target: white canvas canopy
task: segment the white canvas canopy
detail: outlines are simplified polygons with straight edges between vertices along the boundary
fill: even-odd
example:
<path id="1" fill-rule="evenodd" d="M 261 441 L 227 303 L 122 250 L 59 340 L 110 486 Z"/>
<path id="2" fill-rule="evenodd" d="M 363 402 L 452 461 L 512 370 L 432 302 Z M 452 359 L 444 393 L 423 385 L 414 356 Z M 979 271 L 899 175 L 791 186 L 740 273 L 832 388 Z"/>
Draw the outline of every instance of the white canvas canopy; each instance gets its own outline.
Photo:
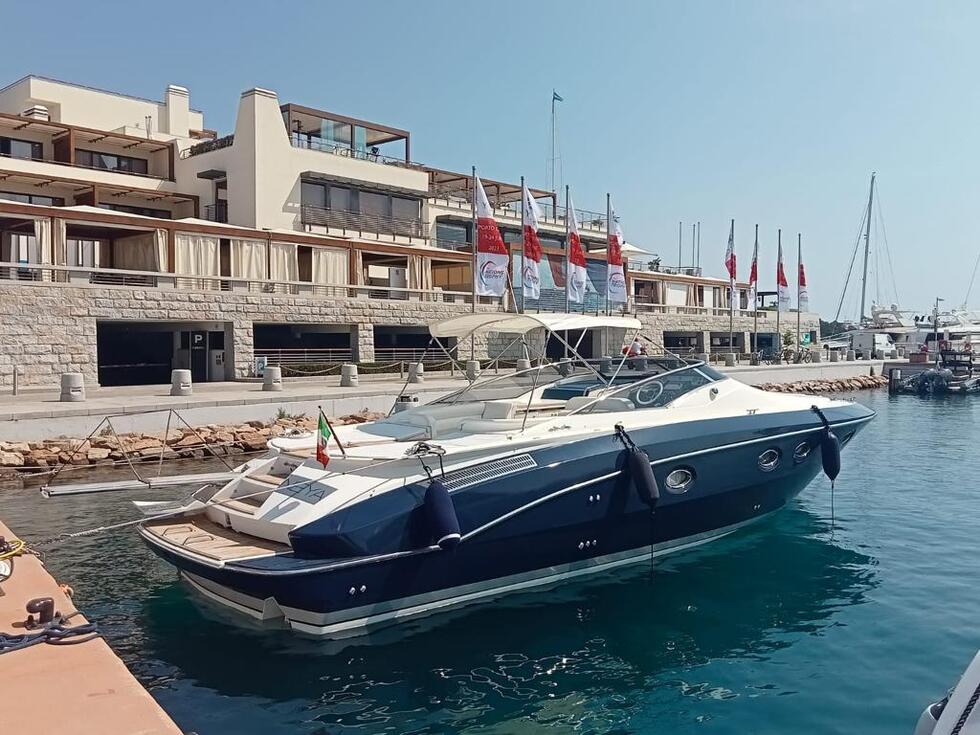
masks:
<path id="1" fill-rule="evenodd" d="M 590 315 L 562 313 L 520 314 L 504 313 L 476 313 L 453 318 L 429 326 L 432 337 L 464 337 L 481 330 L 522 334 L 537 328 L 543 328 L 550 332 L 604 328 L 613 328 L 629 330 L 640 330 L 642 325 L 639 320 L 631 317 Z"/>

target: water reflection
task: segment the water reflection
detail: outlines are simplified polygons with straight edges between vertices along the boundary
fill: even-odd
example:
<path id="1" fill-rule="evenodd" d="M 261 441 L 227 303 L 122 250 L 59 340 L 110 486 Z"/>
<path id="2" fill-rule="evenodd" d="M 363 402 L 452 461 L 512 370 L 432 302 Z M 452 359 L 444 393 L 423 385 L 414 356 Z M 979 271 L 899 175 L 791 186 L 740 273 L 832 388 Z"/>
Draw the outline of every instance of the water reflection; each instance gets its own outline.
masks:
<path id="1" fill-rule="evenodd" d="M 260 702 L 293 703 L 275 724 L 251 722 L 252 708 L 243 706 L 234 717 L 235 732 L 305 731 L 330 733 L 351 731 L 416 733 L 453 731 L 516 732 L 520 723 L 606 732 L 628 727 L 633 717 L 660 697 L 725 698 L 730 692 L 698 682 L 696 668 L 713 660 L 731 658 L 764 660 L 802 635 L 815 634 L 833 624 L 834 613 L 841 607 L 860 604 L 876 582 L 871 557 L 831 542 L 827 525 L 805 510 L 791 507 L 760 527 L 659 564 L 653 579 L 640 567 L 546 593 L 523 595 L 342 644 L 305 639 L 286 632 L 248 629 L 217 618 L 173 578 L 159 585 L 134 613 L 141 617 L 141 632 L 132 629 L 114 644 L 131 655 L 138 673 L 154 687 L 172 687 L 175 670 L 194 681 L 196 693 L 182 692 L 180 707 L 203 705 L 201 687 L 228 697 L 249 697 Z"/>

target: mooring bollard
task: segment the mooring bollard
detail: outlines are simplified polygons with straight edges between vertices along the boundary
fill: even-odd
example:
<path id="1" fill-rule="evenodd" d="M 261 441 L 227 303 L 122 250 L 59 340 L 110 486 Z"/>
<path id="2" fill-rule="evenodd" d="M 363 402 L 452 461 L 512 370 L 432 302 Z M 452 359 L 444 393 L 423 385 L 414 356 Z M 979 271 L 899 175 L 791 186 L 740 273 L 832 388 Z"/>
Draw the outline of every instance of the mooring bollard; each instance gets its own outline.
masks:
<path id="1" fill-rule="evenodd" d="M 343 364 L 341 367 L 340 387 L 355 387 L 359 385 L 357 365 L 352 364 Z"/>
<path id="2" fill-rule="evenodd" d="M 821 363 L 823 355 L 821 350 L 815 350 L 811 352 L 812 363 Z"/>
<path id="3" fill-rule="evenodd" d="M 171 374 L 171 385 L 170 396 L 187 396 L 192 395 L 193 391 L 191 371 L 187 369 L 174 369 Z"/>
<path id="4" fill-rule="evenodd" d="M 61 375 L 61 386 L 60 401 L 65 402 L 79 402 L 85 400 L 84 377 L 82 373 L 76 372 L 68 372 Z"/>
<path id="5" fill-rule="evenodd" d="M 736 357 L 735 353 L 726 353 L 724 358 L 725 366 L 728 367 L 734 367 L 736 364 Z"/>
<path id="6" fill-rule="evenodd" d="M 281 366 L 266 366 L 263 373 L 263 391 L 280 391 L 283 389 L 282 378 L 282 370 Z"/>
<path id="7" fill-rule="evenodd" d="M 830 350 L 829 355 L 830 362 L 838 362 L 840 359 L 840 354 L 839 350 Z"/>
<path id="8" fill-rule="evenodd" d="M 707 364 L 709 363 L 709 359 L 710 357 L 709 353 L 696 353 L 694 356 L 696 360 L 698 360 Z"/>
<path id="9" fill-rule="evenodd" d="M 847 350 L 845 359 L 848 361 L 854 361 L 856 358 L 856 354 L 854 350 Z"/>
<path id="10" fill-rule="evenodd" d="M 465 366 L 465 372 L 467 380 L 471 382 L 475 381 L 479 377 L 481 369 L 480 361 L 476 360 L 467 360 Z"/>
<path id="11" fill-rule="evenodd" d="M 422 363 L 413 363 L 408 365 L 408 383 L 420 383 L 424 382 L 424 367 Z"/>
<path id="12" fill-rule="evenodd" d="M 599 366 L 600 372 L 604 373 L 608 373 L 612 371 L 612 357 L 608 355 L 603 355 L 600 359 Z"/>
<path id="13" fill-rule="evenodd" d="M 525 371 L 531 369 L 531 360 L 524 358 L 519 358 L 516 362 L 516 372 Z"/>

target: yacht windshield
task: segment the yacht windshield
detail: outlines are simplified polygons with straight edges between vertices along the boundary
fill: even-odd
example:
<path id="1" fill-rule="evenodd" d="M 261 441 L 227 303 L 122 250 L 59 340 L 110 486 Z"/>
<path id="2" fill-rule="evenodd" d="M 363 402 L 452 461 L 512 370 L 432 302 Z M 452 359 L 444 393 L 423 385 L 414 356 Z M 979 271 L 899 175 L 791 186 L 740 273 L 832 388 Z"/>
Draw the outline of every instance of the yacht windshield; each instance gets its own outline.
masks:
<path id="1" fill-rule="evenodd" d="M 707 365 L 701 364 L 688 366 L 635 381 L 617 390 L 605 394 L 571 413 L 586 413 L 598 411 L 623 410 L 645 408 L 657 408 L 667 406 L 681 396 L 700 387 L 724 378 L 725 376 Z"/>

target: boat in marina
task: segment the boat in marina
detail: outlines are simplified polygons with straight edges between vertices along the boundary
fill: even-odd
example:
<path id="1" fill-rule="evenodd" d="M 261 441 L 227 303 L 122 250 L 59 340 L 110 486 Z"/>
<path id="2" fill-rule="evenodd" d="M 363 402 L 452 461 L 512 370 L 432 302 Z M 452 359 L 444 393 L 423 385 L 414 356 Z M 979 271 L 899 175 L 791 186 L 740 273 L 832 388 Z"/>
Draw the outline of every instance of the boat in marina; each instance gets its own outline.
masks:
<path id="1" fill-rule="evenodd" d="M 976 707 L 980 698 L 980 653 L 977 653 L 954 687 L 941 699 L 929 705 L 921 714 L 914 731 L 914 735 L 975 735 L 980 732 L 980 710 Z"/>
<path id="2" fill-rule="evenodd" d="M 138 531 L 153 551 L 176 567 L 193 588 L 215 601 L 265 621 L 283 621 L 296 631 L 340 639 L 405 620 L 613 569 L 712 542 L 774 512 L 803 490 L 822 469 L 833 479 L 840 468 L 840 450 L 875 414 L 856 403 L 822 397 L 768 393 L 728 378 L 702 362 L 669 355 L 584 361 L 568 342 L 569 360 L 475 381 L 429 404 L 405 408 L 377 421 L 334 428 L 316 436 L 273 438 L 267 454 L 243 465 L 241 475 L 216 491 L 198 492 L 183 507 L 144 521 Z M 570 332 L 599 330 L 629 345 L 641 327 L 635 318 L 573 314 L 473 314 L 431 325 L 432 338 L 462 343 L 483 332 L 523 336 L 541 328 L 561 341 Z"/>

